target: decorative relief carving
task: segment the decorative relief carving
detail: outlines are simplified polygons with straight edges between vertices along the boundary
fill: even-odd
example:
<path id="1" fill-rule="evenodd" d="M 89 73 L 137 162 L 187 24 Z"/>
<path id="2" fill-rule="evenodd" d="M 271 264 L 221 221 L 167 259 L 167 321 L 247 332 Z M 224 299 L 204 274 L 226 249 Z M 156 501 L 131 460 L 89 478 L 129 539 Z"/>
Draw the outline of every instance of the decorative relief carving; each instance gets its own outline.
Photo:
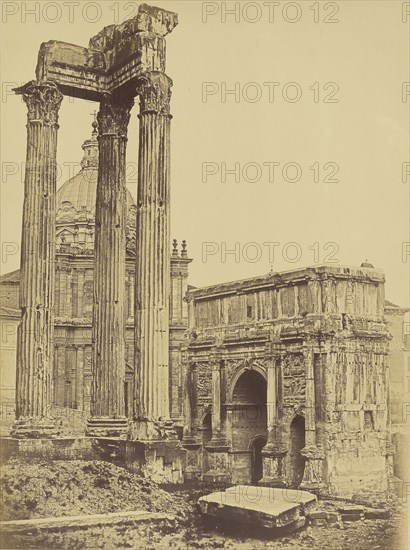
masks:
<path id="1" fill-rule="evenodd" d="M 283 367 L 284 397 L 285 401 L 304 401 L 305 397 L 305 389 L 306 385 L 305 374 L 305 366 L 304 359 L 302 354 L 288 354 L 283 357 L 282 363 Z"/>
<path id="2" fill-rule="evenodd" d="M 53 124 L 57 125 L 58 121 L 58 113 L 63 98 L 63 94 L 59 90 L 55 83 L 47 82 L 40 82 L 32 81 L 17 89 L 15 93 L 22 94 L 28 109 L 28 121 L 40 121 L 49 124 Z"/>
<path id="3" fill-rule="evenodd" d="M 144 74 L 138 82 L 136 91 L 140 98 L 140 113 L 143 114 L 149 112 L 165 115 L 169 115 L 170 111 L 170 104 L 172 80 L 162 72 L 152 71 Z"/>
<path id="4" fill-rule="evenodd" d="M 119 98 L 118 101 L 110 96 L 110 94 L 104 94 L 100 102 L 100 109 L 97 116 L 99 132 L 99 136 L 107 134 L 114 135 L 118 137 L 127 137 L 127 129 L 131 113 L 131 109 L 134 103 L 134 97 L 129 97 Z"/>
<path id="5" fill-rule="evenodd" d="M 197 374 L 197 391 L 198 401 L 205 401 L 210 402 L 212 398 L 212 365 L 208 362 L 199 362 L 192 365 L 196 368 Z"/>

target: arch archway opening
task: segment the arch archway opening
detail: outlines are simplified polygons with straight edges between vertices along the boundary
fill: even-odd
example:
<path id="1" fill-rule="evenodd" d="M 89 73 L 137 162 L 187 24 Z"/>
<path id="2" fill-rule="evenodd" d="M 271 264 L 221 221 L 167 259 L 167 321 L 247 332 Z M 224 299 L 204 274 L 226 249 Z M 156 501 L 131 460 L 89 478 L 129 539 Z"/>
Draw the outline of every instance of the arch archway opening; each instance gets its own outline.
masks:
<path id="1" fill-rule="evenodd" d="M 259 372 L 255 370 L 246 370 L 238 377 L 232 392 L 231 415 L 232 451 L 233 459 L 233 469 L 236 470 L 234 482 L 250 483 L 259 481 L 262 477 L 262 449 L 265 445 L 267 440 L 267 383 L 265 377 Z"/>

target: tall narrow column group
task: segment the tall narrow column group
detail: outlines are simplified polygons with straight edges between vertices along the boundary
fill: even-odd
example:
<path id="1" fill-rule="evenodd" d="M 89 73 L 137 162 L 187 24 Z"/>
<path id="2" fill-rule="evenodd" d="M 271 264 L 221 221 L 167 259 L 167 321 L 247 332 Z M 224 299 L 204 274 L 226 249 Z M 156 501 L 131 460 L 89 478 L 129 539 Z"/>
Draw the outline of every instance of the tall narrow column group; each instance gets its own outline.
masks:
<path id="1" fill-rule="evenodd" d="M 93 319 L 92 336 L 93 351 L 92 370 L 91 415 L 87 427 L 87 435 L 99 437 L 126 437 L 129 423 L 125 415 L 124 390 L 125 366 L 126 292 L 126 153 L 127 129 L 135 96 L 140 98 L 140 127 L 135 300 L 135 378 L 134 413 L 137 429 L 133 436 L 152 439 L 163 433 L 164 421 L 169 435 L 173 432 L 169 420 L 169 358 L 170 242 L 169 210 L 170 180 L 170 114 L 169 109 L 172 81 L 165 73 L 165 38 L 178 23 L 178 14 L 143 4 L 133 18 L 117 25 L 104 28 L 90 40 L 88 48 L 56 41 L 41 44 L 36 72 L 37 80 L 16 89 L 28 106 L 27 154 L 21 258 L 20 293 L 21 320 L 18 337 L 16 393 L 16 419 L 13 434 L 23 437 L 41 437 L 56 433 L 51 418 L 55 275 L 56 154 L 58 111 L 64 94 L 101 103 L 98 115 L 99 137 L 99 156 L 95 227 Z"/>

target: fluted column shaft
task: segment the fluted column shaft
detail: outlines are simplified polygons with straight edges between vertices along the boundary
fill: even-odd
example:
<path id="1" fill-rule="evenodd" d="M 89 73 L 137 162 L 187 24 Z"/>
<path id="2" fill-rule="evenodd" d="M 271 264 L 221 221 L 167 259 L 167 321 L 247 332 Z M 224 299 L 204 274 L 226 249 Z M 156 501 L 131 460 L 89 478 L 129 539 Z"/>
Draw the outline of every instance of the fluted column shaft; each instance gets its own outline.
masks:
<path id="1" fill-rule="evenodd" d="M 316 433 L 315 410 L 315 395 L 314 378 L 313 355 L 313 351 L 310 347 L 306 346 L 304 352 L 305 370 L 306 390 L 305 413 L 305 437 L 306 445 L 316 445 Z"/>
<path id="2" fill-rule="evenodd" d="M 133 99 L 121 98 L 112 99 L 107 96 L 101 100 L 98 116 L 99 130 L 99 164 L 96 206 L 95 241 L 93 320 L 92 342 L 93 346 L 92 365 L 91 418 L 88 423 L 87 433 L 91 435 L 110 436 L 122 435 L 127 430 L 127 420 L 125 416 L 124 390 L 125 368 L 125 296 L 126 212 L 126 154 L 127 130 Z"/>
<path id="3" fill-rule="evenodd" d="M 268 438 L 268 442 L 271 446 L 275 444 L 277 423 L 277 393 L 276 370 L 276 361 L 274 357 L 269 363 L 267 369 L 267 418 Z"/>
<path id="4" fill-rule="evenodd" d="M 212 369 L 212 437 L 219 437 L 221 432 L 221 380 L 220 361 L 215 360 L 211 363 Z"/>
<path id="5" fill-rule="evenodd" d="M 183 366 L 183 370 L 184 384 L 183 391 L 184 405 L 183 409 L 184 415 L 184 423 L 183 432 L 184 440 L 190 440 L 194 434 L 193 425 L 193 416 L 195 412 L 193 409 L 194 407 L 193 401 L 195 389 L 193 385 L 193 373 L 194 365 L 190 365 L 188 359 L 184 357 Z"/>
<path id="6" fill-rule="evenodd" d="M 28 109 L 26 167 L 21 246 L 20 291 L 19 297 L 21 316 L 17 339 L 16 408 L 16 422 L 12 434 L 21 437 L 38 437 L 51 435 L 54 430 L 49 417 L 52 398 L 54 307 L 55 279 L 55 220 L 56 198 L 56 153 L 57 147 L 58 113 L 63 96 L 54 83 L 32 81 L 15 91 L 22 95 Z"/>
<path id="7" fill-rule="evenodd" d="M 161 419 L 169 419 L 169 310 L 170 286 L 170 118 L 169 108 L 171 81 L 165 74 L 158 72 L 150 72 L 141 79 L 137 90 L 140 96 L 139 162 L 136 227 L 137 246 L 136 251 L 135 299 L 135 392 L 134 411 L 138 423 L 154 423 Z M 145 435 L 154 438 L 154 433 L 149 434 L 149 428 Z"/>

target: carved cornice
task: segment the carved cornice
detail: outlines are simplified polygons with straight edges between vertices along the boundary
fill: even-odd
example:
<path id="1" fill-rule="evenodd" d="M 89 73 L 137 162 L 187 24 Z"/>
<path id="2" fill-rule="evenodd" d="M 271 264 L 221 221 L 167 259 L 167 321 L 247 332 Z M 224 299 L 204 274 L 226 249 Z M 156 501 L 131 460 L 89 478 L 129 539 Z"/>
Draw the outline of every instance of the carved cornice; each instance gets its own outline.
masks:
<path id="1" fill-rule="evenodd" d="M 99 137 L 106 135 L 113 135 L 111 136 L 126 138 L 128 125 L 131 114 L 131 110 L 134 104 L 134 98 L 131 96 L 127 96 L 120 98 L 114 98 L 109 94 L 105 94 L 100 102 L 100 109 L 97 116 L 99 132 Z"/>
<path id="2" fill-rule="evenodd" d="M 153 113 L 170 116 L 170 104 L 172 81 L 164 72 L 152 71 L 144 74 L 138 81 L 136 91 L 140 98 L 140 114 Z"/>
<path id="3" fill-rule="evenodd" d="M 15 89 L 15 92 L 22 95 L 28 109 L 28 122 L 41 122 L 45 124 L 54 125 L 58 127 L 58 115 L 63 96 L 55 83 L 45 81 L 43 82 L 31 81 L 23 86 Z"/>

